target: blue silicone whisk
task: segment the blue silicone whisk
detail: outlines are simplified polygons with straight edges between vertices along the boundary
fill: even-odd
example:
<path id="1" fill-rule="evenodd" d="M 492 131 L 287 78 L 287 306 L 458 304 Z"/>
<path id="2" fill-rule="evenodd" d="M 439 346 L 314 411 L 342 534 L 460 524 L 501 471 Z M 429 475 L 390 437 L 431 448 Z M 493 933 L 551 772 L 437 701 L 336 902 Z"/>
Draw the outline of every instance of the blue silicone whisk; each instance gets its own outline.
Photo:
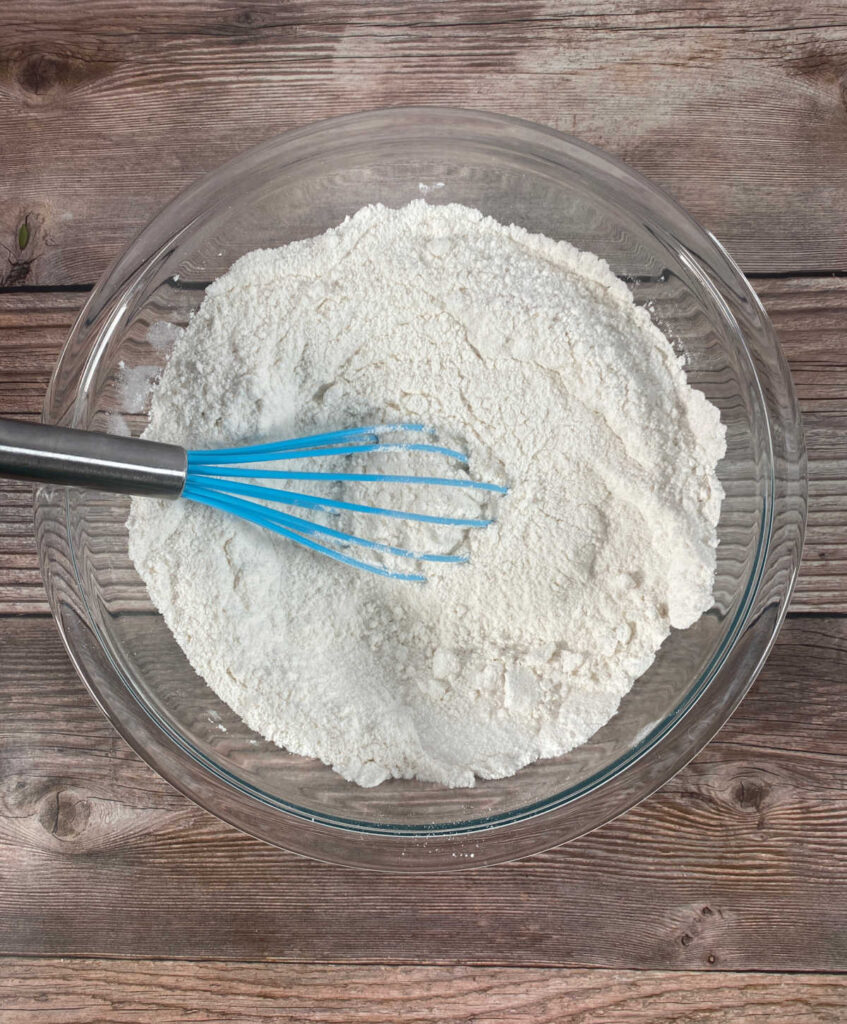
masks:
<path id="1" fill-rule="evenodd" d="M 189 500 L 229 513 L 275 532 L 307 548 L 351 566 L 397 580 L 425 581 L 422 572 L 392 570 L 379 561 L 352 556 L 351 548 L 421 562 L 459 563 L 468 560 L 463 554 L 416 551 L 361 537 L 304 517 L 309 510 L 334 514 L 348 512 L 449 527 L 484 528 L 493 521 L 487 518 L 437 515 L 356 503 L 268 485 L 268 482 L 387 483 L 470 489 L 504 495 L 506 487 L 465 477 L 452 477 L 308 471 L 266 466 L 272 463 L 289 466 L 297 460 L 394 452 L 421 452 L 466 465 L 468 457 L 460 451 L 435 443 L 435 430 L 416 423 L 385 424 L 337 430 L 279 442 L 209 450 L 188 450 L 176 445 L 0 418 L 0 475 L 136 495 Z M 268 507 L 267 501 L 290 511 Z"/>

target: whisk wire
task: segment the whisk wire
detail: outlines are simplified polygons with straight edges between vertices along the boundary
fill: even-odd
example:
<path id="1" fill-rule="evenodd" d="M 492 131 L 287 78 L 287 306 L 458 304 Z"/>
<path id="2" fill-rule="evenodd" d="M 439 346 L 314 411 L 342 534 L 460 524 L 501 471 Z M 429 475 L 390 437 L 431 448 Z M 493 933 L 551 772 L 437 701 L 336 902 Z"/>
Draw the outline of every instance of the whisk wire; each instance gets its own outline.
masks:
<path id="1" fill-rule="evenodd" d="M 398 557 L 428 562 L 461 563 L 468 561 L 466 554 L 420 552 L 361 537 L 335 529 L 324 524 L 308 520 L 247 500 L 208 490 L 199 485 L 190 485 L 186 497 L 192 500 L 205 502 L 213 498 L 221 507 L 226 506 L 226 510 L 237 514 L 241 510 L 248 512 L 255 522 L 261 519 L 263 523 L 280 525 L 304 534 L 319 534 L 344 544 L 351 544 Z"/>
<path id="2" fill-rule="evenodd" d="M 492 520 L 479 518 L 441 516 L 404 510 L 367 505 L 319 496 L 309 495 L 280 488 L 271 488 L 258 485 L 245 484 L 222 479 L 217 482 L 215 490 L 220 492 L 271 501 L 295 506 L 339 513 L 343 511 L 443 526 L 457 526 L 471 528 L 484 528 L 491 524 Z"/>
<path id="3" fill-rule="evenodd" d="M 261 446 L 262 450 L 238 449 L 227 452 L 192 451 L 188 453 L 189 464 L 200 465 L 292 460 L 305 458 L 376 453 L 423 452 L 446 456 L 463 463 L 467 463 L 467 457 L 464 453 L 443 446 L 418 443 L 401 443 L 395 444 L 375 442 L 369 443 L 293 449 Z"/>
<path id="4" fill-rule="evenodd" d="M 277 533 L 309 549 L 313 550 L 342 563 L 391 579 L 422 582 L 427 578 L 423 574 L 397 571 L 375 563 L 357 559 L 329 546 L 313 540 L 305 534 L 309 532 L 324 532 L 316 530 L 306 530 L 308 526 L 317 526 L 295 517 L 286 517 L 294 520 L 298 525 L 297 529 L 287 526 L 281 513 L 274 515 L 272 510 L 241 499 L 226 500 L 228 496 L 205 491 L 201 488 L 194 488 L 188 485 L 184 497 L 234 515 Z M 336 538 L 350 544 L 360 544 L 374 550 L 399 556 L 430 561 L 436 560 L 436 555 L 424 559 L 412 552 L 360 538 L 337 531 L 330 531 Z M 453 559 L 443 555 L 439 560 L 464 561 L 461 557 Z"/>
<path id="5" fill-rule="evenodd" d="M 507 489 L 499 485 L 475 480 L 412 475 L 349 473 L 330 473 L 322 472 L 265 470 L 246 467 L 232 468 L 214 465 L 193 467 L 193 475 L 214 478 L 245 478 L 302 481 L 342 482 L 368 482 L 433 485 L 484 490 L 504 495 Z"/>
<path id="6" fill-rule="evenodd" d="M 376 442 L 382 434 L 396 432 L 424 433 L 434 437 L 436 432 L 433 428 L 414 423 L 401 423 L 399 424 L 381 424 L 321 433 L 281 441 L 230 448 L 197 450 L 194 454 L 209 455 L 240 453 L 247 454 L 272 450 L 290 450 L 320 446 L 341 442 L 354 437 L 366 437 L 371 441 Z"/>
<path id="7" fill-rule="evenodd" d="M 471 489 L 497 494 L 507 494 L 506 487 L 465 477 L 420 476 L 411 474 L 350 473 L 260 468 L 250 464 L 376 453 L 416 452 L 442 456 L 467 466 L 468 458 L 463 452 L 442 445 L 419 442 L 385 442 L 385 434 L 415 433 L 435 437 L 435 430 L 417 423 L 377 425 L 322 433 L 290 440 L 228 449 L 195 450 L 187 452 L 187 475 L 182 497 L 224 511 L 268 529 L 335 560 L 390 579 L 424 581 L 424 574 L 391 569 L 382 563 L 353 557 L 342 549 L 353 546 L 380 554 L 424 562 L 458 563 L 467 561 L 465 554 L 422 552 L 365 538 L 268 506 L 265 502 L 337 516 L 344 512 L 446 527 L 485 528 L 493 521 L 483 517 L 438 515 L 364 504 L 245 482 L 249 480 L 409 484 Z"/>

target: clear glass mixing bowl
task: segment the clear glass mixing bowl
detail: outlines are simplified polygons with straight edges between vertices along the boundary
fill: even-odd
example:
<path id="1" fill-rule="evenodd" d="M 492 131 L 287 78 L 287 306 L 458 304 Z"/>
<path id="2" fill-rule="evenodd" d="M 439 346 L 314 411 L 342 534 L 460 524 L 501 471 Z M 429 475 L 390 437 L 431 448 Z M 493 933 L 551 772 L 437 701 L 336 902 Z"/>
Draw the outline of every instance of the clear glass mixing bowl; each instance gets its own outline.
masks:
<path id="1" fill-rule="evenodd" d="M 319 234 L 369 202 L 398 206 L 423 195 L 431 203 L 458 202 L 602 255 L 685 356 L 690 381 L 719 406 L 728 431 L 728 454 L 718 470 L 726 491 L 720 523 L 715 605 L 693 628 L 673 633 L 612 720 L 585 745 L 563 757 L 529 766 L 513 777 L 459 790 L 398 780 L 367 790 L 346 782 L 324 765 L 280 750 L 251 732 L 194 673 L 153 606 L 127 555 L 126 498 L 62 488 L 40 487 L 35 500 L 38 544 L 50 604 L 78 673 L 120 733 L 168 781 L 214 814 L 265 840 L 313 858 L 387 870 L 437 870 L 491 864 L 555 846 L 610 820 L 665 782 L 711 738 L 750 687 L 782 621 L 800 558 L 806 510 L 806 463 L 799 416 L 787 366 L 759 301 L 722 247 L 666 195 L 613 159 L 573 139 L 525 121 L 484 113 L 436 108 L 396 108 L 334 119 L 294 131 L 242 155 L 176 197 L 133 242 L 91 294 L 59 359 L 45 403 L 44 421 L 90 429 L 140 433 L 146 421 L 145 386 L 168 359 L 168 332 L 156 323 L 184 324 L 202 300 L 205 286 L 245 252 Z"/>

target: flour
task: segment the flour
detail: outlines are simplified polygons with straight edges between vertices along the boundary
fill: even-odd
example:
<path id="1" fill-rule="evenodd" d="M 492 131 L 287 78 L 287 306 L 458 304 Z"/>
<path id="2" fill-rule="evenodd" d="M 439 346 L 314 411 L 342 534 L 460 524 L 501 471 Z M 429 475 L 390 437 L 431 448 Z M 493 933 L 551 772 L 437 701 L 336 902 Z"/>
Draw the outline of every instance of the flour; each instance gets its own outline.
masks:
<path id="1" fill-rule="evenodd" d="M 320 237 L 246 255 L 208 288 L 203 304 L 177 341 L 154 397 L 146 437 L 198 447 L 280 438 L 373 422 L 421 421 L 465 445 L 473 477 L 507 484 L 510 492 L 490 507 L 498 522 L 484 531 L 425 532 L 425 546 L 456 544 L 470 553 L 469 565 L 429 566 L 427 584 L 388 581 L 332 562 L 261 529 L 186 501 L 134 500 L 129 522 L 131 555 L 154 602 L 195 669 L 253 730 L 295 753 L 319 758 L 349 779 L 368 787 L 390 777 L 415 777 L 457 787 L 508 775 L 536 759 L 556 756 L 584 742 L 614 714 L 622 697 L 651 663 L 671 627 L 686 628 L 711 606 L 721 489 L 714 470 L 726 447 L 718 410 L 689 385 L 670 344 L 602 259 L 456 205 L 431 206 L 419 200 L 400 210 L 369 206 Z M 472 495 L 382 486 L 358 496 L 376 504 L 477 508 Z M 380 471 L 445 472 L 443 460 L 378 455 Z M 360 516 L 345 526 L 372 537 L 377 524 Z"/>

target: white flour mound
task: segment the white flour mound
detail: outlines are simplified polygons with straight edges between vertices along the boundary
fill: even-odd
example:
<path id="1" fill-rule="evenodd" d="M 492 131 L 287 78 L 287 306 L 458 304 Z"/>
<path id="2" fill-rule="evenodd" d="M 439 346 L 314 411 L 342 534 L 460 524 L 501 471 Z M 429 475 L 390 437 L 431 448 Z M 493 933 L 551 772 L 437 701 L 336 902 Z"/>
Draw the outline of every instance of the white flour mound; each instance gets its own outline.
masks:
<path id="1" fill-rule="evenodd" d="M 718 410 L 689 385 L 668 341 L 601 258 L 456 205 L 431 206 L 420 200 L 398 210 L 369 206 L 322 236 L 246 255 L 208 289 L 201 308 L 179 337 L 154 398 L 146 437 L 206 448 L 380 422 L 422 421 L 466 448 L 472 477 L 509 484 L 509 494 L 491 505 L 497 525 L 473 531 L 429 527 L 416 548 L 468 550 L 469 565 L 430 565 L 426 584 L 387 580 L 331 561 L 269 532 L 193 503 L 134 499 L 129 521 L 130 553 L 155 603 L 194 668 L 252 729 L 294 753 L 319 758 L 347 778 L 367 787 L 396 776 L 459 786 L 512 774 L 535 759 L 559 755 L 584 742 L 612 716 L 634 680 L 648 668 L 671 627 L 688 628 L 712 603 L 717 525 L 723 493 L 714 469 L 726 450 Z M 399 507 L 478 510 L 467 490 L 356 485 L 355 499 Z M 359 470 L 462 473 L 441 459 L 403 454 L 363 458 Z M 413 526 L 394 531 L 369 517 L 347 517 L 341 528 L 410 542 Z"/>

